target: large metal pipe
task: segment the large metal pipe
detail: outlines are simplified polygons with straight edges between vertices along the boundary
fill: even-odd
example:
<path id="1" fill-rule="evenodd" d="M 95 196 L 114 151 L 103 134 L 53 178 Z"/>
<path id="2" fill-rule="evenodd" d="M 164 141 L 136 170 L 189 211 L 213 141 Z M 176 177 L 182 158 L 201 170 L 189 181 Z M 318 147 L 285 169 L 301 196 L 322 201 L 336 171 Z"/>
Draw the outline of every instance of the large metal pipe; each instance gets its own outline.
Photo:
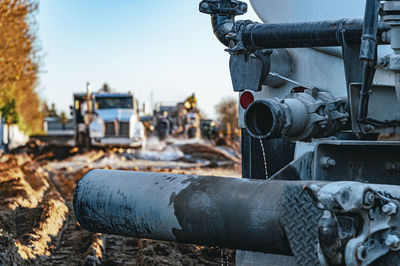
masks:
<path id="1" fill-rule="evenodd" d="M 79 181 L 74 196 L 74 208 L 77 219 L 82 226 L 89 231 L 178 242 L 222 247 L 280 254 L 292 254 L 282 224 L 282 197 L 289 186 L 302 186 L 307 182 L 267 181 L 205 176 L 180 175 L 165 173 L 157 174 L 151 173 L 105 170 L 93 170 L 87 174 Z"/>
<path id="2" fill-rule="evenodd" d="M 247 26 L 243 29 L 242 36 L 243 43 L 246 48 L 250 50 L 262 49 L 283 48 L 321 47 L 338 46 L 342 46 L 342 34 L 346 34 L 346 42 L 349 44 L 360 44 L 363 30 L 363 20 L 359 19 L 343 19 L 342 20 L 293 23 L 262 24 L 254 23 Z M 382 34 L 390 30 L 390 25 L 379 21 L 377 40 L 379 44 L 389 44 L 387 38 L 382 38 Z"/>

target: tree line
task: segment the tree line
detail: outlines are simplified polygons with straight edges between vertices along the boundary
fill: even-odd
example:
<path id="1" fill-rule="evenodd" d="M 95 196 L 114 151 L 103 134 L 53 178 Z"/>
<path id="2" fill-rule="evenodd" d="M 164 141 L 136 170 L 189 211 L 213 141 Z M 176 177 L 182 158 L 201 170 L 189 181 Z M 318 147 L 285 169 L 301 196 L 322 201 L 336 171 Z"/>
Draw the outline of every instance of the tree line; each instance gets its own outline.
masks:
<path id="1" fill-rule="evenodd" d="M 34 0 L 0 0 L 0 113 L 7 124 L 18 124 L 19 128 L 27 134 L 29 134 L 41 131 L 44 113 L 42 111 L 42 104 L 36 90 L 38 79 L 40 60 L 40 49 L 37 40 L 37 31 L 35 17 L 38 10 L 38 3 Z"/>

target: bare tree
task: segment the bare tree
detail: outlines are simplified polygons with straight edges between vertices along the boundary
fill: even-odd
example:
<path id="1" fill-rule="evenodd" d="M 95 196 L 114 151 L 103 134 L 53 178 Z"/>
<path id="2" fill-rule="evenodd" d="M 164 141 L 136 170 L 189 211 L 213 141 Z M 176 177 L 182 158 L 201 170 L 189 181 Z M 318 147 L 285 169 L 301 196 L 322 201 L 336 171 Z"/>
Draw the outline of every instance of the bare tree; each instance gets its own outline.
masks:
<path id="1" fill-rule="evenodd" d="M 217 113 L 219 122 L 226 127 L 229 124 L 232 129 L 238 128 L 238 119 L 237 121 L 238 113 L 238 104 L 235 98 L 223 98 L 217 105 L 215 108 Z"/>

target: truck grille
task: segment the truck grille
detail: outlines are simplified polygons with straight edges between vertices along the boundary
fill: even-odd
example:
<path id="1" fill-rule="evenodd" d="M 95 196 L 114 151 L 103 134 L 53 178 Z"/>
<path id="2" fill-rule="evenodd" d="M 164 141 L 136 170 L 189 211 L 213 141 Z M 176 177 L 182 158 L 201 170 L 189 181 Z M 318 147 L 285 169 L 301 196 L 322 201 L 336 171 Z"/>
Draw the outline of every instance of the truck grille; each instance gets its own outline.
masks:
<path id="1" fill-rule="evenodd" d="M 105 136 L 115 136 L 115 133 L 114 122 L 105 122 Z"/>
<path id="2" fill-rule="evenodd" d="M 105 122 L 105 136 L 108 137 L 114 136 L 129 137 L 129 122 L 119 122 L 118 124 L 119 130 L 118 128 L 119 134 L 116 134 L 116 129 L 114 125 L 114 122 Z"/>
<path id="3" fill-rule="evenodd" d="M 119 125 L 119 136 L 128 137 L 129 137 L 129 122 L 120 122 Z"/>

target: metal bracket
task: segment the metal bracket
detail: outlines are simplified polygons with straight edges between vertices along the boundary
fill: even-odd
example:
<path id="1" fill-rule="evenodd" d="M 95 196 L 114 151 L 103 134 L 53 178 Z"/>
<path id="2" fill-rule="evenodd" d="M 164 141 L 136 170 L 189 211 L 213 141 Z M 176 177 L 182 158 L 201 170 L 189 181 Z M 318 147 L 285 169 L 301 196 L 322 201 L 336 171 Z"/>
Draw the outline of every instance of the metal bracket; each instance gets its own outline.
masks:
<path id="1" fill-rule="evenodd" d="M 349 96 L 352 119 L 352 124 L 353 132 L 380 133 L 396 133 L 400 132 L 400 116 L 399 112 L 400 104 L 396 96 L 396 90 L 394 86 L 390 86 L 377 84 L 371 86 L 370 90 L 370 94 L 368 98 L 368 108 L 366 115 L 365 123 L 361 123 L 356 120 L 360 102 L 361 83 L 352 83 L 349 87 Z"/>
<path id="2" fill-rule="evenodd" d="M 400 167 L 398 171 L 397 165 L 400 164 L 400 142 L 390 142 L 386 141 L 382 142 L 372 141 L 345 141 L 336 140 L 332 141 L 320 141 L 315 148 L 313 161 L 312 176 L 312 180 L 331 181 L 343 181 L 341 180 L 383 184 L 400 185 Z"/>
<path id="3" fill-rule="evenodd" d="M 349 87 L 351 83 L 358 82 L 358 83 L 362 82 L 363 77 L 362 76 L 363 66 L 363 62 L 359 59 L 360 51 L 360 44 L 354 45 L 350 44 L 348 40 L 350 36 L 345 29 L 341 32 L 342 42 L 342 48 L 344 65 L 346 81 L 347 89 L 349 96 Z"/>
<path id="4" fill-rule="evenodd" d="M 231 32 L 227 34 L 226 39 L 229 40 L 229 48 L 224 50 L 228 52 L 232 55 L 237 54 L 250 54 L 255 52 L 257 50 L 250 50 L 245 47 L 243 41 L 242 37 L 242 33 L 245 28 L 250 25 L 250 27 L 254 27 L 257 23 L 255 23 L 250 20 L 238 20 L 234 25 Z"/>
<path id="5" fill-rule="evenodd" d="M 250 54 L 256 51 L 254 50 L 249 50 L 245 48 L 242 39 L 242 32 L 248 25 L 254 23 L 249 20 L 243 20 L 235 22 L 234 18 L 238 15 L 242 15 L 246 13 L 248 8 L 246 3 L 236 0 L 203 0 L 199 5 L 199 9 L 201 13 L 211 14 L 212 18 L 216 21 L 213 27 L 216 34 L 218 38 L 224 45 L 228 46 L 227 51 L 231 54 L 237 54 L 241 53 Z M 216 28 L 223 28 L 223 30 L 217 30 L 218 34 L 216 32 Z M 229 26 L 226 27 L 222 26 L 225 24 Z"/>
<path id="6" fill-rule="evenodd" d="M 322 265 L 341 264 L 362 266 L 370 264 L 379 260 L 385 260 L 386 255 L 390 252 L 398 257 L 400 248 L 400 235 L 399 228 L 400 220 L 399 209 L 400 203 L 394 192 L 400 187 L 380 185 L 371 185 L 355 182 L 337 182 L 321 186 L 314 184 L 310 185 L 305 188 L 317 206 L 325 212 L 319 222 L 318 229 L 319 246 L 318 249 L 320 262 Z"/>
<path id="7" fill-rule="evenodd" d="M 261 85 L 268 75 L 270 70 L 270 60 L 269 56 L 272 51 L 268 50 L 266 51 L 258 51 L 253 54 L 248 55 L 246 54 L 231 54 L 229 64 L 230 71 L 234 92 L 240 92 L 246 90 L 257 91 L 261 91 Z"/>
<path id="8" fill-rule="evenodd" d="M 200 2 L 199 8 L 200 12 L 208 14 L 223 14 L 238 15 L 242 15 L 246 13 L 247 11 L 247 4 L 241 1 L 233 0 L 228 1 L 220 0 L 204 0 Z"/>

